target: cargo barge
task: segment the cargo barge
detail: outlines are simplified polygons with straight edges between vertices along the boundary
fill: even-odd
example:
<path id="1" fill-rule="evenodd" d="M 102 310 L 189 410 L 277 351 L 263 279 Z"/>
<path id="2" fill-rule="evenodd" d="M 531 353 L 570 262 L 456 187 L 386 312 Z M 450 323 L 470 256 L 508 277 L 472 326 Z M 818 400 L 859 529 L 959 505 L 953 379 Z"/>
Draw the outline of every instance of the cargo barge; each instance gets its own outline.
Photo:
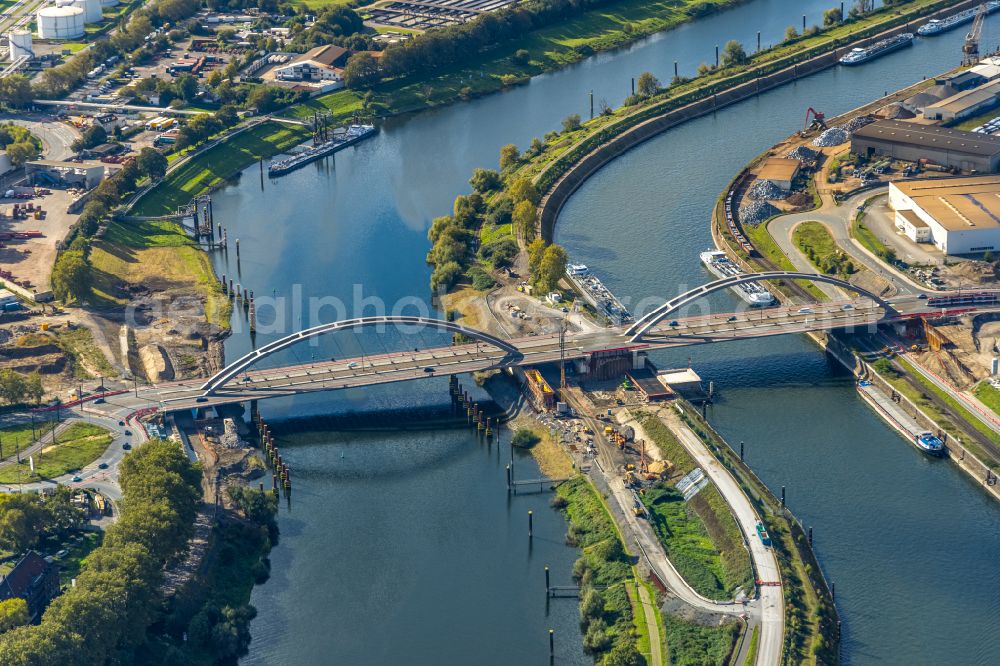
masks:
<path id="1" fill-rule="evenodd" d="M 739 275 L 744 272 L 731 261 L 723 251 L 709 250 L 699 255 L 702 262 L 711 273 L 721 279 Z M 754 307 L 766 307 L 774 305 L 776 301 L 775 297 L 759 283 L 745 283 L 731 287 L 745 302 Z"/>
<path id="2" fill-rule="evenodd" d="M 307 164 L 332 154 L 342 149 L 355 144 L 377 133 L 377 128 L 372 125 L 352 125 L 347 128 L 334 131 L 334 139 L 318 144 L 296 155 L 270 163 L 268 170 L 269 176 L 274 177 L 284 175 Z"/>
<path id="3" fill-rule="evenodd" d="M 899 35 L 881 40 L 865 48 L 858 47 L 853 49 L 838 61 L 844 65 L 858 65 L 912 44 L 914 37 L 914 33 L 904 33 Z"/>
<path id="4" fill-rule="evenodd" d="M 619 326 L 632 322 L 633 318 L 631 314 L 611 291 L 605 287 L 599 278 L 591 272 L 587 266 L 582 264 L 567 264 L 566 275 L 575 288 L 598 313 L 608 318 L 614 326 Z"/>
<path id="5" fill-rule="evenodd" d="M 946 31 L 973 20 L 978 12 L 979 7 L 974 7 L 957 13 L 944 19 L 932 19 L 917 29 L 917 35 L 924 36 L 934 35 Z M 1000 9 L 1000 1 L 995 0 L 985 3 L 985 13 L 988 14 Z"/>

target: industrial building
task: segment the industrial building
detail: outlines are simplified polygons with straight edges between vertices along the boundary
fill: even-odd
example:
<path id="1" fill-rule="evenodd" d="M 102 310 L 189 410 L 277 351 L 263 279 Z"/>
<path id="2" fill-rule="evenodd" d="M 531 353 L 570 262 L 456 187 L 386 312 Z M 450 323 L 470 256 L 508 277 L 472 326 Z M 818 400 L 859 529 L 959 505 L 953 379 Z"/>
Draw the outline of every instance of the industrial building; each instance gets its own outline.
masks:
<path id="1" fill-rule="evenodd" d="M 758 179 L 770 181 L 782 189 L 787 191 L 792 189 L 792 183 L 799 172 L 800 168 L 800 163 L 797 159 L 774 157 L 769 157 L 763 163 L 757 175 Z"/>
<path id="2" fill-rule="evenodd" d="M 1000 249 L 1000 176 L 973 177 L 894 182 L 889 185 L 889 205 L 895 212 L 895 225 L 915 242 L 930 242 L 947 255 L 975 254 Z"/>
<path id="3" fill-rule="evenodd" d="M 949 122 L 960 120 L 972 116 L 1000 105 L 1000 81 L 969 89 L 959 88 L 960 92 L 923 108 L 923 115 L 925 119 Z"/>
<path id="4" fill-rule="evenodd" d="M 335 45 L 323 45 L 315 48 L 295 59 L 274 69 L 274 79 L 286 81 L 341 81 L 341 68 L 345 64 L 349 54 L 348 50 Z"/>
<path id="5" fill-rule="evenodd" d="M 72 187 L 78 187 L 89 190 L 97 186 L 105 176 L 105 164 L 98 162 L 67 162 L 43 160 L 34 160 L 25 163 L 25 172 L 28 182 L 32 185 L 54 185 Z"/>
<path id="6" fill-rule="evenodd" d="M 1000 170 L 1000 137 L 928 125 L 922 125 L 896 120 L 881 120 L 867 125 L 854 132 L 851 137 L 851 152 L 868 157 L 885 156 L 900 160 L 913 162 L 924 159 L 932 163 L 965 171 L 991 173 Z"/>

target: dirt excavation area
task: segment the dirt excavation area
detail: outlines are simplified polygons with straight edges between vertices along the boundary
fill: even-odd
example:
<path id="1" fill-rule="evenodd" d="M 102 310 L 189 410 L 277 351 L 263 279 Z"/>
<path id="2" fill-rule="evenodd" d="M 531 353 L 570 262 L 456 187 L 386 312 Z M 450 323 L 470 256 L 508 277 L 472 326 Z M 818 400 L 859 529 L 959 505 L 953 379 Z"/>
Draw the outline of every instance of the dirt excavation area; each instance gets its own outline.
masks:
<path id="1" fill-rule="evenodd" d="M 960 389 L 968 389 L 983 379 L 990 376 L 992 359 L 1000 354 L 1000 319 L 995 315 L 982 315 L 972 320 L 965 318 L 951 320 L 933 325 L 931 336 L 940 336 L 940 348 L 934 349 L 937 345 L 920 345 L 920 351 L 912 352 L 919 363 Z"/>
<path id="2" fill-rule="evenodd" d="M 209 258 L 177 224 L 169 222 L 115 222 L 93 244 L 90 256 L 92 268 L 92 297 L 86 306 L 94 333 L 107 340 L 112 355 L 111 362 L 121 367 L 125 372 L 153 382 L 209 375 L 218 370 L 223 362 L 222 341 L 227 334 L 232 306 L 214 275 Z"/>

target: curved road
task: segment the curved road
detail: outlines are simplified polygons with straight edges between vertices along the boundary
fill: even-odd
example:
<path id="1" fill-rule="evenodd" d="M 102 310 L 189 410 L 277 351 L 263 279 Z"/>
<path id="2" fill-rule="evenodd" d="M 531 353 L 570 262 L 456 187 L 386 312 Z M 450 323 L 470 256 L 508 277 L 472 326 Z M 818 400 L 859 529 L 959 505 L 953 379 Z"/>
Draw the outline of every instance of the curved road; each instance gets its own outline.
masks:
<path id="1" fill-rule="evenodd" d="M 823 223 L 830 232 L 837 245 L 857 263 L 892 283 L 901 295 L 915 295 L 929 290 L 916 284 L 907 276 L 894 268 L 889 267 L 880 259 L 873 255 L 850 236 L 851 218 L 862 203 L 869 198 L 878 194 L 881 190 L 871 190 L 857 194 L 838 205 L 827 195 L 822 195 L 822 204 L 818 209 L 785 215 L 773 219 L 768 225 L 768 231 L 783 252 L 798 270 L 809 272 L 817 270 L 792 241 L 792 232 L 795 226 L 804 221 L 817 221 Z M 832 298 L 843 298 L 842 294 L 837 288 L 820 283 L 816 285 Z"/>

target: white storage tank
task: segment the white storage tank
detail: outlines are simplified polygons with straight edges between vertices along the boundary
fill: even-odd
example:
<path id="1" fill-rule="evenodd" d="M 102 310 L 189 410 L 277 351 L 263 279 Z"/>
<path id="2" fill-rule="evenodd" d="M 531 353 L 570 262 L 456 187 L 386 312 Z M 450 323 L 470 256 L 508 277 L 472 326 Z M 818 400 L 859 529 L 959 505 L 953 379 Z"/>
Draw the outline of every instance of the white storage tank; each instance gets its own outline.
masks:
<path id="1" fill-rule="evenodd" d="M 49 6 L 38 11 L 37 16 L 38 36 L 43 39 L 75 39 L 83 36 L 85 31 L 84 10 L 76 6 L 65 6 L 61 7 Z"/>
<path id="2" fill-rule="evenodd" d="M 10 59 L 14 61 L 23 56 L 33 57 L 32 40 L 32 36 L 30 30 L 18 29 L 11 31 L 8 35 Z"/>
<path id="3" fill-rule="evenodd" d="M 73 5 L 80 8 L 84 11 L 84 23 L 96 23 L 102 21 L 103 17 L 100 0 L 74 0 Z"/>

